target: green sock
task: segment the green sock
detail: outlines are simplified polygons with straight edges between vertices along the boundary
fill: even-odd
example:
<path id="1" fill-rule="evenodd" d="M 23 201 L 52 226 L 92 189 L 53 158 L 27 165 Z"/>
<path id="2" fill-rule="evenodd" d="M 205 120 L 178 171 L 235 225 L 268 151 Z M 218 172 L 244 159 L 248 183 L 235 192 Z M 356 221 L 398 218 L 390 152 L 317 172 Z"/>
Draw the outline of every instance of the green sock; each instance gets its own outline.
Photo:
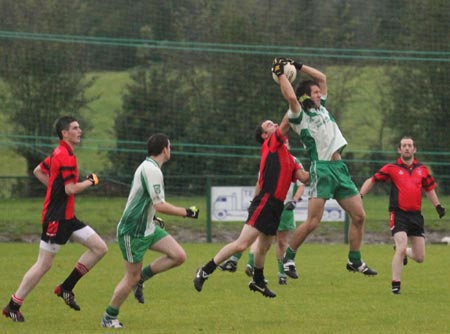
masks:
<path id="1" fill-rule="evenodd" d="M 359 266 L 362 264 L 361 258 L 361 254 L 360 251 L 349 251 L 348 257 L 350 261 L 353 264 Z"/>
<path id="2" fill-rule="evenodd" d="M 151 269 L 151 265 L 147 266 L 142 269 L 141 276 L 143 280 L 144 281 L 145 281 L 151 278 L 154 274 Z"/>
<path id="3" fill-rule="evenodd" d="M 289 247 L 288 247 L 285 253 L 285 256 L 284 256 L 286 260 L 294 260 L 296 255 L 296 251 L 293 250 Z"/>
<path id="4" fill-rule="evenodd" d="M 248 261 L 247 264 L 253 268 L 254 268 L 254 255 L 253 253 L 249 253 L 248 257 Z"/>
<path id="5" fill-rule="evenodd" d="M 287 275 L 284 272 L 283 263 L 282 259 L 277 259 L 278 269 L 278 273 L 279 277 L 284 277 Z"/>
<path id="6" fill-rule="evenodd" d="M 235 254 L 231 256 L 230 260 L 235 261 L 233 262 L 238 262 L 242 255 L 242 253 L 235 253 Z"/>
<path id="7" fill-rule="evenodd" d="M 109 305 L 106 309 L 106 314 L 105 314 L 107 318 L 111 319 L 115 319 L 119 313 L 119 309 L 113 308 L 113 307 Z"/>

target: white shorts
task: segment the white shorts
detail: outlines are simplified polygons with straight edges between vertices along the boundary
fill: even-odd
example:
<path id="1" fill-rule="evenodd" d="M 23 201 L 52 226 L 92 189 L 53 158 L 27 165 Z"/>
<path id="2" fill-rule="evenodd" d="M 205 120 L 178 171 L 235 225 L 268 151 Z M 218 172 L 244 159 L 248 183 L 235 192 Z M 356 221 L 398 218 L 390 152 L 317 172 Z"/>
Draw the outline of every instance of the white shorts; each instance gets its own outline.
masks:
<path id="1" fill-rule="evenodd" d="M 83 244 L 87 241 L 88 238 L 96 233 L 90 226 L 86 226 L 82 228 L 73 232 L 71 236 L 71 239 L 76 242 Z M 61 246 L 61 245 L 54 243 L 46 242 L 42 240 L 40 242 L 40 249 L 42 249 L 52 253 L 56 253 L 60 250 Z"/>

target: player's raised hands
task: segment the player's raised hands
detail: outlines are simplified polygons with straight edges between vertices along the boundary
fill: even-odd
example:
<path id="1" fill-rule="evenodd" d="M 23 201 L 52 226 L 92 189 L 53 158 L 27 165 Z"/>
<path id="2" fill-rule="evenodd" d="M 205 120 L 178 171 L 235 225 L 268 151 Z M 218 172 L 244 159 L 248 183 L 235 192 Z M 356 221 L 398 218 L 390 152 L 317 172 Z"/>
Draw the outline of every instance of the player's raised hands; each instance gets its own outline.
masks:
<path id="1" fill-rule="evenodd" d="M 278 77 L 283 74 L 284 74 L 284 66 L 286 63 L 286 58 L 276 58 L 273 60 L 272 67 L 272 72 Z"/>
<path id="2" fill-rule="evenodd" d="M 303 65 L 303 64 L 294 60 L 290 58 L 286 58 L 285 60 L 293 65 L 294 65 L 298 72 L 299 71 L 300 71 Z"/>

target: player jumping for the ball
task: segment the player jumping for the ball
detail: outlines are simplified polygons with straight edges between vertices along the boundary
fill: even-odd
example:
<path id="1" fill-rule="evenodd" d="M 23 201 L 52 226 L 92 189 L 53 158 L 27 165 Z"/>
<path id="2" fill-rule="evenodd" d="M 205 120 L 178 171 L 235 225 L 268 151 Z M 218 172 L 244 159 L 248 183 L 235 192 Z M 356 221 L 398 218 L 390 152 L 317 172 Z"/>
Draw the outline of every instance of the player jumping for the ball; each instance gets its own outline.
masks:
<path id="1" fill-rule="evenodd" d="M 246 250 L 258 238 L 258 244 L 254 256 L 254 264 L 253 279 L 249 284 L 249 289 L 271 299 L 277 295 L 268 288 L 263 274 L 265 257 L 280 224 L 280 219 L 284 206 L 284 202 L 291 183 L 297 179 L 305 183 L 309 176 L 290 154 L 285 144 L 289 127 L 288 115 L 285 115 L 280 125 L 268 120 L 261 123 L 256 129 L 256 140 L 262 144 L 261 149 L 260 171 L 258 181 L 258 191 L 255 195 L 248 210 L 248 218 L 238 238 L 225 246 L 208 262 L 202 267 L 197 270 L 194 280 L 194 287 L 198 292 L 202 291 L 204 283 L 216 269 L 218 265 L 234 254 Z"/>
<path id="2" fill-rule="evenodd" d="M 319 226 L 324 210 L 324 206 L 327 199 L 334 198 L 352 219 L 349 230 L 349 252 L 346 266 L 347 270 L 371 276 L 378 275 L 376 271 L 368 267 L 362 260 L 360 250 L 362 241 L 365 218 L 365 213 L 359 192 L 352 180 L 346 165 L 342 160 L 341 154 L 347 143 L 333 117 L 325 107 L 327 96 L 327 83 L 325 74 L 314 68 L 286 58 L 276 58 L 273 63 L 273 71 L 278 77 L 282 94 L 289 104 L 289 108 L 287 112 L 291 128 L 299 135 L 306 149 L 311 162 L 310 171 L 310 187 L 307 218 L 305 222 L 298 226 L 292 237 L 284 258 L 285 265 L 293 271 L 295 270 L 295 258 L 296 252 L 308 236 L 312 232 Z M 295 92 L 283 71 L 283 67 L 288 62 L 294 65 L 298 70 L 310 76 L 314 80 L 307 80 L 300 82 Z"/>

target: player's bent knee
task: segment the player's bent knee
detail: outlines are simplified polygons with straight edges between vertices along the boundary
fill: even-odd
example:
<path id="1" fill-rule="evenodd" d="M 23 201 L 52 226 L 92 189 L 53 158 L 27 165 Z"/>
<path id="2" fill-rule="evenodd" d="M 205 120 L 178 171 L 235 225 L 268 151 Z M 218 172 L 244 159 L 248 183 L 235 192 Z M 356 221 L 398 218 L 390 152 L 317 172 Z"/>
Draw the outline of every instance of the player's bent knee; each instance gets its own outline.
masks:
<path id="1" fill-rule="evenodd" d="M 414 261 L 418 263 L 423 263 L 424 261 L 424 256 L 418 256 L 420 257 L 416 257 L 415 256 Z"/>
<path id="2" fill-rule="evenodd" d="M 97 256 L 98 257 L 103 257 L 108 251 L 108 247 L 106 243 L 102 240 L 102 242 L 100 242 L 94 246 L 93 250 Z"/>
<path id="3" fill-rule="evenodd" d="M 181 251 L 174 254 L 170 257 L 174 263 L 174 266 L 178 266 L 183 264 L 187 259 L 187 257 L 186 252 L 182 251 Z"/>
<path id="4" fill-rule="evenodd" d="M 107 245 L 108 244 L 104 243 L 101 251 L 102 255 L 102 256 L 106 255 L 106 254 L 109 250 Z"/>
<path id="5" fill-rule="evenodd" d="M 129 276 L 128 277 L 129 286 L 133 287 L 137 284 L 138 284 L 141 278 L 141 274 L 142 273 L 138 272 L 136 274 Z"/>
<path id="6" fill-rule="evenodd" d="M 180 265 L 184 263 L 187 259 L 186 253 L 182 253 L 184 254 L 179 254 L 179 256 L 177 256 L 176 261 L 177 265 Z"/>
<path id="7" fill-rule="evenodd" d="M 353 216 L 351 222 L 354 226 L 361 227 L 364 225 L 365 218 L 365 214 L 360 214 L 362 215 L 357 215 Z"/>

